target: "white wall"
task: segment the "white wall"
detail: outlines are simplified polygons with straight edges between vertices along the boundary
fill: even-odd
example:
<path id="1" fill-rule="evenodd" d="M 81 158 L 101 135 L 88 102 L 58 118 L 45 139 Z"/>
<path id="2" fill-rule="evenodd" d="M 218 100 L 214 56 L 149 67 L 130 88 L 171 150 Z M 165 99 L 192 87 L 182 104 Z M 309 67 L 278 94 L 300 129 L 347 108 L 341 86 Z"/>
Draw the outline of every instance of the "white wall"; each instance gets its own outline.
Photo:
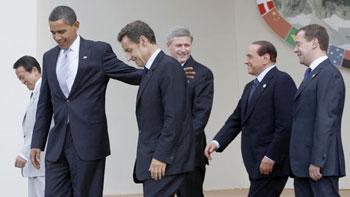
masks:
<path id="1" fill-rule="evenodd" d="M 1 153 L 0 172 L 0 184 L 1 196 L 15 196 L 12 194 L 16 193 L 16 196 L 26 196 L 26 191 L 27 183 L 25 178 L 21 177 L 21 171 L 13 166 L 16 156 L 20 149 L 23 142 L 23 133 L 21 129 L 21 125 L 25 110 L 26 105 L 29 100 L 30 93 L 25 86 L 20 83 L 16 76 L 12 67 L 17 58 L 26 54 L 35 56 L 36 52 L 37 42 L 36 38 L 37 32 L 37 24 L 36 15 L 37 11 L 36 4 L 36 0 L 12 0 L 2 4 L 2 8 L 0 14 L 2 20 L 0 42 L 2 45 L 0 48 L 0 64 L 3 69 L 0 73 L 0 88 L 1 92 L 0 110 L 1 108 L 0 117 L 1 122 L 0 133 L 0 149 Z"/>
<path id="2" fill-rule="evenodd" d="M 24 179 L 20 177 L 18 170 L 13 167 L 14 158 L 22 141 L 22 137 L 20 125 L 29 92 L 17 80 L 11 67 L 16 58 L 24 54 L 36 54 L 40 61 L 44 51 L 56 45 L 51 38 L 47 22 L 48 15 L 55 6 L 63 4 L 68 5 L 74 8 L 81 23 L 80 34 L 87 39 L 107 41 L 113 46 L 120 59 L 125 60 L 124 55 L 117 40 L 117 35 L 122 27 L 133 20 L 140 19 L 148 23 L 156 33 L 157 41 L 160 47 L 165 49 L 165 36 L 169 28 L 175 25 L 181 25 L 188 26 L 193 32 L 195 37 L 193 52 L 194 58 L 207 65 L 212 69 L 215 79 L 215 94 L 213 110 L 207 129 L 207 136 L 210 140 L 234 109 L 242 92 L 244 85 L 253 78 L 246 74 L 246 68 L 243 63 L 247 45 L 253 41 L 262 39 L 269 40 L 278 48 L 278 67 L 282 70 L 289 72 L 299 85 L 305 68 L 299 64 L 290 47 L 277 37 L 261 18 L 256 7 L 256 1 L 208 0 L 181 0 L 175 1 L 153 0 L 143 1 L 131 0 L 127 1 L 115 0 L 94 1 L 90 0 L 76 0 L 72 1 L 64 0 L 31 0 L 21 1 L 15 0 L 6 4 L 7 8 L 1 14 L 2 18 L 12 18 L 4 23 L 6 28 L 3 32 L 1 40 L 6 46 L 1 48 L 0 60 L 5 68 L 0 77 L 1 90 L 6 90 L 1 99 L 1 142 L 0 147 L 5 159 L 0 164 L 0 185 L 11 185 L 11 187 L 1 188 L 7 194 L 13 193 L 15 187 L 17 196 L 25 196 L 26 186 Z M 141 185 L 137 185 L 132 182 L 132 173 L 136 150 L 137 132 L 136 122 L 134 113 L 137 88 L 115 81 L 110 81 L 107 93 L 107 112 L 112 153 L 107 160 L 104 194 L 115 194 L 138 193 L 142 191 Z M 214 156 L 214 160 L 208 168 L 205 183 L 205 189 L 220 189 L 249 187 L 249 182 L 241 158 L 239 136 L 223 153 Z M 343 140 L 345 155 L 349 154 L 350 143 L 349 124 L 350 112 L 348 107 L 350 99 L 346 99 L 343 121 Z M 350 70 L 341 69 L 348 91 L 350 80 Z M 349 178 L 343 178 L 340 182 L 340 188 L 350 188 Z M 287 186 L 292 186 L 290 181 Z M 345 162 L 350 163 L 349 158 Z"/>

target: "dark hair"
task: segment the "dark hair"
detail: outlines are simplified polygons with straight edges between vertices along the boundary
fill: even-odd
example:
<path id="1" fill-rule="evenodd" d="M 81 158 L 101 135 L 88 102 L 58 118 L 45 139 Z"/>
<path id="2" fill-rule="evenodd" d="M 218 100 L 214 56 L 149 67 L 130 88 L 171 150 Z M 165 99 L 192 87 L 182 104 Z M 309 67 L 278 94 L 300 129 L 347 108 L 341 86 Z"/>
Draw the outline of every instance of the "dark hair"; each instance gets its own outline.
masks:
<path id="1" fill-rule="evenodd" d="M 31 56 L 23 56 L 16 61 L 13 66 L 13 69 L 18 69 L 16 68 L 23 67 L 27 72 L 31 73 L 34 66 L 35 67 L 36 67 L 39 73 L 41 73 L 41 69 L 39 64 L 35 58 Z"/>
<path id="2" fill-rule="evenodd" d="M 315 38 L 318 40 L 320 47 L 321 50 L 326 51 L 327 51 L 329 43 L 329 36 L 326 29 L 322 26 L 317 24 L 311 24 L 298 29 L 299 30 L 295 33 L 297 34 L 302 31 L 304 32 L 304 36 L 307 41 L 310 41 Z"/>
<path id="3" fill-rule="evenodd" d="M 73 9 L 67 6 L 57 6 L 57 7 L 53 9 L 54 10 L 50 13 L 49 20 L 50 21 L 56 21 L 62 19 L 67 23 L 67 24 L 72 25 L 77 21 L 77 18 L 75 13 Z"/>
<path id="4" fill-rule="evenodd" d="M 119 32 L 118 37 L 118 41 L 121 42 L 124 37 L 125 36 L 126 36 L 132 41 L 136 43 L 139 43 L 139 40 L 140 36 L 143 36 L 147 38 L 150 43 L 155 44 L 156 44 L 156 40 L 155 35 L 153 31 L 150 27 L 149 25 L 142 21 L 138 20 L 135 21 L 128 24 Z"/>
<path id="5" fill-rule="evenodd" d="M 260 41 L 256 41 L 251 44 L 259 45 L 260 47 L 257 52 L 259 56 L 263 56 L 265 54 L 269 54 L 270 58 L 270 61 L 275 63 L 277 58 L 277 51 L 274 45 L 271 43 L 267 41 L 262 40 Z"/>

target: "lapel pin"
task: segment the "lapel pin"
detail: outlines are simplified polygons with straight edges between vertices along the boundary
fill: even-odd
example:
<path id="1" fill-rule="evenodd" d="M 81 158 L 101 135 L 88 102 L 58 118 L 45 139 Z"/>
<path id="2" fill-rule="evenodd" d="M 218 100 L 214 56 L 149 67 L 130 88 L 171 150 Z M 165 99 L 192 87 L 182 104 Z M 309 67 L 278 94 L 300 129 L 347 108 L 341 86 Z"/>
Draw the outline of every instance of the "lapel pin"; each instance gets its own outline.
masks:
<path id="1" fill-rule="evenodd" d="M 268 86 L 265 84 L 263 84 L 263 88 L 266 88 Z"/>
<path id="2" fill-rule="evenodd" d="M 83 56 L 83 59 L 87 59 L 87 56 Z"/>
<path id="3" fill-rule="evenodd" d="M 317 75 L 315 74 L 313 74 L 312 77 L 313 78 Z"/>

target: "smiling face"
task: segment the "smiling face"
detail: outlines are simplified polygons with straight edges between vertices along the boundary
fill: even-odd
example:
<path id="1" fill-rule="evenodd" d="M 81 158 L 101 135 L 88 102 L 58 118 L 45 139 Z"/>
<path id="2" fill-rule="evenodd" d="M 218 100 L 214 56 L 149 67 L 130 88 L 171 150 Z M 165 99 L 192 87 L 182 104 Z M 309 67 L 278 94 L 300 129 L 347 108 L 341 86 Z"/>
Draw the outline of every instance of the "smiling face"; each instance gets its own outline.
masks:
<path id="1" fill-rule="evenodd" d="M 192 40 L 190 37 L 184 36 L 180 36 L 182 37 L 174 37 L 168 45 L 168 50 L 171 56 L 176 59 L 176 60 L 182 64 L 186 62 L 190 56 L 191 55 L 192 47 Z"/>
<path id="2" fill-rule="evenodd" d="M 15 69 L 15 72 L 18 79 L 25 85 L 26 85 L 29 90 L 34 90 L 36 81 L 40 78 L 40 74 L 37 69 L 38 68 L 33 67 L 31 72 L 26 71 L 24 67 L 23 66 L 19 66 L 19 67 Z"/>
<path id="3" fill-rule="evenodd" d="M 313 49 L 316 41 L 315 40 L 315 39 L 308 41 L 306 40 L 304 31 L 299 31 L 295 38 L 296 45 L 294 49 L 294 53 L 296 54 L 299 59 L 300 64 L 302 64 L 306 66 L 309 66 L 313 60 Z"/>
<path id="4" fill-rule="evenodd" d="M 49 21 L 49 24 L 50 30 L 52 34 L 53 39 L 54 39 L 60 48 L 65 49 L 69 48 L 74 41 L 77 37 L 77 31 L 79 28 L 79 22 L 77 21 L 72 25 L 67 24 L 63 19 L 59 19 L 61 20 L 53 21 Z"/>
<path id="5" fill-rule="evenodd" d="M 126 55 L 127 59 L 135 62 L 137 66 L 142 67 L 144 67 L 146 64 L 149 58 L 147 56 L 147 50 L 144 45 L 143 41 L 144 40 L 140 38 L 140 42 L 138 43 L 133 42 L 128 36 L 124 36 L 121 41 L 122 48 L 123 48 Z"/>
<path id="6" fill-rule="evenodd" d="M 248 73 L 252 75 L 257 76 L 264 70 L 269 61 L 269 55 L 265 54 L 261 56 L 258 54 L 258 50 L 261 46 L 256 44 L 252 44 L 248 47 L 248 51 L 247 51 L 245 63 L 247 66 Z"/>

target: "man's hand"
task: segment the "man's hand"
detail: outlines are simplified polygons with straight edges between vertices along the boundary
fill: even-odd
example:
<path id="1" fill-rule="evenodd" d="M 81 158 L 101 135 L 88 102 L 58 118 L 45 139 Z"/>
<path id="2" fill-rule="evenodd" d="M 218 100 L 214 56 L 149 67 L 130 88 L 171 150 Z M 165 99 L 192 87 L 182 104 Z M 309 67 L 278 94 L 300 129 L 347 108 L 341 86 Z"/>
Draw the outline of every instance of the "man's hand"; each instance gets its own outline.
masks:
<path id="1" fill-rule="evenodd" d="M 41 150 L 37 148 L 33 148 L 31 149 L 30 158 L 33 165 L 36 169 L 40 169 L 40 156 Z"/>
<path id="2" fill-rule="evenodd" d="M 310 164 L 309 169 L 309 175 L 311 179 L 315 181 L 319 181 L 322 177 L 322 174 L 320 172 L 320 167 Z"/>
<path id="3" fill-rule="evenodd" d="M 188 79 L 193 79 L 195 75 L 195 73 L 193 67 L 185 67 L 184 69 L 186 76 L 187 79 L 190 80 Z"/>
<path id="4" fill-rule="evenodd" d="M 268 175 L 272 172 L 275 161 L 274 161 L 270 159 L 265 156 L 264 156 L 260 164 L 260 165 L 259 169 L 261 174 L 266 175 Z"/>
<path id="5" fill-rule="evenodd" d="M 149 170 L 151 174 L 152 179 L 157 180 L 161 180 L 165 175 L 166 166 L 167 164 L 158 160 L 153 158 L 151 162 Z"/>
<path id="6" fill-rule="evenodd" d="M 211 154 L 217 150 L 217 148 L 216 144 L 212 143 L 211 143 L 207 145 L 205 149 L 204 153 L 208 160 L 212 160 Z"/>
<path id="7" fill-rule="evenodd" d="M 17 156 L 15 162 L 15 167 L 19 168 L 23 168 L 25 165 L 27 161 L 20 156 Z"/>

